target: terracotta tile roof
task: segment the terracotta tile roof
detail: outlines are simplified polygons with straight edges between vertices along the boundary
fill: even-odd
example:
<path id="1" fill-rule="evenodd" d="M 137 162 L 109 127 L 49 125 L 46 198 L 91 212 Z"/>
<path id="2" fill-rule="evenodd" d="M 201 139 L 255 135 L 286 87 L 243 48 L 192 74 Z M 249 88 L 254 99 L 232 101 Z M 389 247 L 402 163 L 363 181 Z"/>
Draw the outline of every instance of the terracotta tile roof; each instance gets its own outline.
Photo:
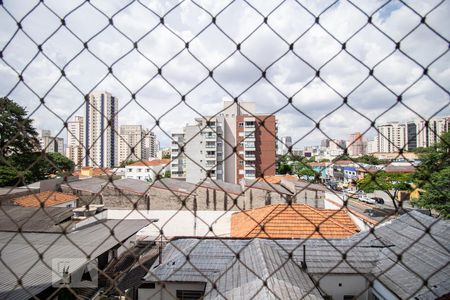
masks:
<path id="1" fill-rule="evenodd" d="M 144 160 L 138 161 L 128 165 L 126 166 L 153 166 L 166 165 L 170 164 L 171 160 L 169 159 L 156 159 L 152 160 Z"/>
<path id="2" fill-rule="evenodd" d="M 44 207 L 48 207 L 52 206 L 71 201 L 77 200 L 79 196 L 67 194 L 59 192 L 49 191 L 43 192 L 29 195 L 18 198 L 15 200 L 15 204 L 25 207 L 36 207 L 36 208 L 40 207 L 40 203 L 44 203 Z"/>
<path id="3" fill-rule="evenodd" d="M 232 215 L 231 222 L 231 237 L 266 238 L 306 238 L 310 237 L 315 238 L 342 238 L 350 236 L 358 232 L 358 229 L 351 219 L 346 210 L 334 210 L 314 208 L 304 204 L 275 204 L 256 209 L 239 212 Z M 316 226 L 319 226 L 319 232 L 316 231 Z M 264 231 L 262 230 L 260 225 L 264 225 Z"/>
<path id="4" fill-rule="evenodd" d="M 256 180 L 275 184 L 279 184 L 283 179 L 292 180 L 298 180 L 298 177 L 294 175 L 277 175 L 273 176 L 264 176 L 264 178 L 259 178 Z"/>
<path id="5" fill-rule="evenodd" d="M 309 166 L 313 167 L 320 166 L 325 167 L 331 165 L 331 163 L 329 162 L 312 162 L 308 164 L 310 165 Z"/>
<path id="6" fill-rule="evenodd" d="M 111 175 L 113 171 L 112 170 L 111 168 L 101 168 L 85 167 L 80 168 L 82 169 L 73 172 L 72 175 L 73 176 L 82 176 L 83 178 L 82 171 L 88 171 L 92 170 L 92 176 L 98 176 L 107 175 Z"/>

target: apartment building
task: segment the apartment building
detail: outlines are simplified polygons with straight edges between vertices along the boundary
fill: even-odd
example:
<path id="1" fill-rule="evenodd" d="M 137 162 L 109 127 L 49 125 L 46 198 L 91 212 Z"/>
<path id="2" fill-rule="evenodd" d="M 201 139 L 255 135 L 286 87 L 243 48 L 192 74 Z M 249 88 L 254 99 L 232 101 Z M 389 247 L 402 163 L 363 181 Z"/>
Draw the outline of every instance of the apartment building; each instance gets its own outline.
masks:
<path id="1" fill-rule="evenodd" d="M 388 153 L 393 152 L 397 152 L 400 150 L 405 148 L 406 144 L 406 126 L 404 123 L 394 122 L 390 122 L 377 126 L 378 134 L 378 152 L 384 152 Z"/>
<path id="2" fill-rule="evenodd" d="M 68 122 L 67 131 L 67 144 L 66 155 L 69 159 L 73 161 L 77 169 L 82 166 L 83 162 L 84 135 L 84 118 L 81 116 L 75 116 L 73 120 Z"/>
<path id="3" fill-rule="evenodd" d="M 292 147 L 292 137 L 290 136 L 283 136 L 280 141 L 281 145 L 281 146 L 279 150 L 279 154 L 284 155 L 288 153 L 289 152 L 289 148 Z"/>
<path id="4" fill-rule="evenodd" d="M 238 104 L 231 101 L 224 101 L 224 108 L 220 114 L 214 117 L 196 118 L 194 124 L 187 125 L 182 129 L 172 133 L 172 162 L 171 166 L 172 178 L 186 179 L 186 181 L 195 183 L 207 177 L 217 180 L 234 183 L 238 183 L 243 178 L 255 178 L 264 175 L 275 175 L 276 129 L 276 123 L 275 116 L 269 115 L 256 114 L 256 105 L 252 102 L 242 102 Z"/>
<path id="5" fill-rule="evenodd" d="M 120 125 L 119 130 L 119 149 L 118 158 L 119 164 L 125 161 L 132 160 L 134 161 L 142 159 L 142 125 Z"/>
<path id="6" fill-rule="evenodd" d="M 142 134 L 143 135 L 142 140 L 142 158 L 146 160 L 152 158 L 157 158 L 158 153 L 159 149 L 159 143 L 156 137 L 155 133 L 148 129 L 143 129 Z"/>
<path id="7" fill-rule="evenodd" d="M 85 107 L 84 130 L 84 137 L 85 139 L 83 155 L 85 161 L 84 166 L 113 167 L 119 165 L 118 152 L 118 99 L 107 92 L 92 92 L 87 99 Z"/>
<path id="8" fill-rule="evenodd" d="M 171 135 L 172 139 L 171 148 L 171 164 L 170 168 L 171 174 L 171 178 L 183 180 L 186 180 L 186 162 L 184 154 L 184 138 L 185 134 L 184 132 L 184 128 L 178 129 L 172 131 Z"/>
<path id="9" fill-rule="evenodd" d="M 64 155 L 64 139 L 62 138 L 52 136 L 51 131 L 49 130 L 42 130 L 40 135 L 39 138 L 39 142 L 42 150 L 46 152 L 47 153 L 56 153 L 54 152 L 60 153 Z"/>
<path id="10" fill-rule="evenodd" d="M 365 144 L 363 136 L 360 132 L 356 132 L 349 135 L 348 145 L 348 149 L 347 150 L 349 155 L 352 156 L 360 156 L 366 153 Z"/>
<path id="11" fill-rule="evenodd" d="M 378 134 L 372 143 L 377 143 L 377 147 L 375 150 L 373 146 L 370 147 L 371 152 L 389 153 L 393 153 L 397 152 L 401 149 L 411 151 L 419 147 L 428 147 L 439 141 L 439 136 L 450 130 L 450 117 L 435 117 L 428 120 L 417 119 L 402 123 L 394 122 L 385 123 L 377 126 Z"/>

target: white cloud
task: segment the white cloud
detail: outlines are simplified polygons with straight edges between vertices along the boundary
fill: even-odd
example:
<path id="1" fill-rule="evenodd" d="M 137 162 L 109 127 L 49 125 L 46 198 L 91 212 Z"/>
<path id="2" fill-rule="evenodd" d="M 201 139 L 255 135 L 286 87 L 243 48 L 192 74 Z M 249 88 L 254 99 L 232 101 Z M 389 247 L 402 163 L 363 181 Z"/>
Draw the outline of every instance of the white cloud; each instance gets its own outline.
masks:
<path id="1" fill-rule="evenodd" d="M 295 1 L 250 1 L 254 8 L 242 2 L 198 0 L 194 2 L 164 1 L 90 1 L 44 1 L 58 16 L 37 1 L 9 1 L 0 8 L 0 47 L 4 61 L 0 60 L 0 94 L 9 96 L 27 108 L 37 127 L 60 131 L 63 123 L 55 114 L 65 120 L 75 114 L 83 114 L 83 95 L 94 89 L 108 90 L 119 98 L 122 109 L 119 119 L 120 124 L 140 124 L 152 128 L 158 118 L 162 130 L 169 133 L 200 115 L 213 115 L 222 108 L 222 100 L 238 96 L 241 100 L 257 102 L 259 113 L 277 112 L 279 135 L 292 135 L 298 146 L 318 143 L 324 136 L 314 125 L 322 117 L 321 128 L 329 137 L 346 138 L 350 132 L 366 130 L 371 124 L 363 116 L 375 120 L 404 120 L 415 116 L 411 109 L 428 118 L 436 113 L 449 115 L 450 57 L 448 51 L 450 5 L 448 1 L 430 12 L 439 3 L 435 1 L 408 1 L 409 5 L 421 15 L 427 14 L 426 23 L 443 37 L 438 36 L 424 24 L 410 33 L 420 23 L 421 17 L 397 0 L 383 7 L 385 1 L 352 1 L 362 12 L 346 1 L 341 1 L 326 10 L 334 1 L 301 1 L 302 6 Z M 19 21 L 35 6 L 34 10 L 22 21 L 23 29 L 38 44 L 43 43 L 43 51 L 58 67 L 41 55 L 34 58 L 39 48 L 21 31 L 14 35 L 18 25 L 2 7 L 6 9 Z M 315 76 L 315 69 L 320 69 L 320 76 L 343 96 L 348 96 L 348 103 L 334 112 L 342 103 L 342 98 Z M 215 68 L 213 76 L 194 89 L 209 73 L 184 47 L 189 41 L 189 50 L 209 69 Z M 23 83 L 17 84 L 18 77 L 14 70 L 23 74 L 26 83 L 38 96 L 34 95 Z M 107 27 L 110 16 L 119 30 L 129 37 L 131 41 L 111 27 Z M 369 72 L 362 64 L 374 69 L 374 76 L 359 85 Z M 66 76 L 47 94 L 59 77 L 64 66 Z M 428 73 L 441 87 L 423 75 L 423 66 L 428 68 Z M 104 64 L 88 52 L 82 44 L 89 40 L 88 47 Z M 412 60 L 394 48 L 400 40 L 402 49 Z M 403 93 L 403 105 L 386 87 L 396 94 Z M 316 24 L 306 32 L 319 14 L 321 27 Z M 266 74 L 267 80 L 261 78 L 261 71 L 271 65 Z M 122 58 L 133 46 L 136 41 L 139 47 Z M 157 130 L 165 145 L 170 140 Z M 114 75 L 108 75 L 108 67 L 119 59 L 112 67 Z M 170 83 L 156 74 L 161 66 L 163 75 Z M 326 30 L 341 42 L 346 42 L 346 50 Z M 64 16 L 68 27 L 59 27 Z M 167 28 L 159 24 L 159 18 L 163 17 Z M 44 107 L 38 99 L 46 94 Z M 180 94 L 186 94 L 186 103 L 182 103 Z M 295 42 L 294 51 L 289 51 L 289 44 Z M 216 17 L 216 25 L 210 24 L 212 16 Z M 266 26 L 262 15 L 269 15 Z M 372 15 L 372 25 L 367 23 L 368 17 Z M 252 60 L 257 67 L 248 61 L 242 54 Z M 131 93 L 136 93 L 136 100 L 131 99 Z M 288 102 L 288 97 L 293 97 L 292 106 Z M 236 44 L 242 44 L 239 52 Z M 393 104 L 394 108 L 384 113 Z M 215 79 L 226 91 L 216 84 Z"/>

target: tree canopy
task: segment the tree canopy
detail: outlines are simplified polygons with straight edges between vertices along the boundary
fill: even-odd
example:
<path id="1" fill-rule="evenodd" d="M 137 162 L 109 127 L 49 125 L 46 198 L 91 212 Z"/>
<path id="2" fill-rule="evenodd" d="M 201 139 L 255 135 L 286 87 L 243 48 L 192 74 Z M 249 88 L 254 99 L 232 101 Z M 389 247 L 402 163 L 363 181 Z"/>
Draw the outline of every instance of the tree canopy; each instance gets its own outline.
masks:
<path id="1" fill-rule="evenodd" d="M 414 176 L 414 179 L 418 187 L 424 190 L 417 202 L 419 206 L 436 210 L 438 212 L 442 215 L 448 218 L 450 217 L 450 132 L 447 132 L 442 135 L 440 141 L 436 143 L 432 146 L 427 148 L 420 148 L 417 152 L 421 161 Z"/>
<path id="2" fill-rule="evenodd" d="M 33 120 L 28 118 L 27 117 L 27 113 L 25 109 L 13 101 L 5 97 L 0 98 L 0 154 L 3 159 L 10 155 L 31 152 L 39 148 L 38 133 L 32 125 Z"/>
<path id="3" fill-rule="evenodd" d="M 33 126 L 32 120 L 27 118 L 27 113 L 25 109 L 13 101 L 7 98 L 0 98 L 0 182 L 0 186 L 18 186 L 31 183 L 40 180 L 46 179 L 52 176 L 63 176 L 71 174 L 74 168 L 74 163 L 66 157 L 59 153 L 50 153 L 38 152 L 40 148 L 37 131 Z"/>

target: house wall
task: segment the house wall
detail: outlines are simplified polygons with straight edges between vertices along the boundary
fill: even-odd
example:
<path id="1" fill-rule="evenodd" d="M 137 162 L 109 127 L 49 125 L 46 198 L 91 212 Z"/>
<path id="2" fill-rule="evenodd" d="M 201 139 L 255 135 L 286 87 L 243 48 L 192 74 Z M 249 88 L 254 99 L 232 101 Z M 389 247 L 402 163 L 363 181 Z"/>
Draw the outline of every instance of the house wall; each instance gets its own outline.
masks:
<path id="1" fill-rule="evenodd" d="M 204 293 L 205 287 L 205 283 L 184 283 L 166 282 L 163 287 L 161 283 L 155 283 L 155 289 L 141 288 L 138 289 L 138 300 L 164 300 L 171 299 L 176 300 L 176 290 L 188 290 L 203 291 Z"/>
<path id="2" fill-rule="evenodd" d="M 363 300 L 368 300 L 368 292 L 369 286 L 367 281 L 365 277 L 360 275 L 334 274 L 329 274 L 331 275 L 326 275 L 320 278 L 319 283 L 320 289 L 324 291 L 327 295 L 331 296 L 333 300 L 343 300 L 345 295 L 352 295 L 358 298 L 354 299 Z"/>
<path id="3" fill-rule="evenodd" d="M 54 205 L 51 207 L 71 207 L 75 208 L 78 207 L 78 203 L 77 202 L 79 201 L 75 200 L 72 200 L 74 201 L 70 201 L 58 204 L 59 205 Z"/>
<path id="4" fill-rule="evenodd" d="M 276 192 L 271 192 L 266 190 L 253 188 L 249 188 L 245 187 L 245 200 L 242 209 L 250 209 L 262 207 L 266 205 L 282 203 L 288 203 L 290 196 L 285 194 L 281 194 Z"/>
<path id="5" fill-rule="evenodd" d="M 376 279 L 373 283 L 373 287 L 371 291 L 371 293 L 372 293 L 378 297 L 378 298 L 388 300 L 398 300 L 398 297 L 397 297 L 393 294 L 386 288 L 377 280 Z"/>
<path id="6" fill-rule="evenodd" d="M 76 195 L 79 197 L 79 201 L 78 205 L 80 206 L 84 206 L 89 204 L 103 204 L 103 198 L 101 192 L 100 194 L 94 193 L 78 190 L 76 190 L 68 186 L 61 185 L 61 190 L 63 193 Z"/>
<path id="7" fill-rule="evenodd" d="M 129 178 L 136 179 L 144 181 L 148 181 L 153 182 L 158 174 L 161 176 L 164 176 L 166 170 L 169 170 L 169 166 L 161 165 L 159 166 L 127 166 L 125 169 L 125 178 Z"/>

